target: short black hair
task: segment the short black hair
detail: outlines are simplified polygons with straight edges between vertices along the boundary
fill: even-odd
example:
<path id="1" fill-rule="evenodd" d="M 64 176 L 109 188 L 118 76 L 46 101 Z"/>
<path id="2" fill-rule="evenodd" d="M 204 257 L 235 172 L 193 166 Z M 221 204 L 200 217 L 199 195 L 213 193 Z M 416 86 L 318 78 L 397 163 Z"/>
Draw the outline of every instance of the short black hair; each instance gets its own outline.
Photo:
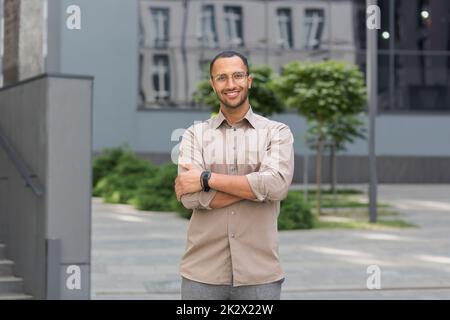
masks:
<path id="1" fill-rule="evenodd" d="M 210 64 L 210 76 L 212 76 L 212 72 L 213 66 L 216 60 L 220 58 L 229 58 L 234 56 L 238 56 L 243 62 L 247 69 L 247 73 L 250 73 L 248 62 L 246 57 L 238 52 L 229 50 L 225 51 L 223 51 L 216 55 L 213 59 Z"/>

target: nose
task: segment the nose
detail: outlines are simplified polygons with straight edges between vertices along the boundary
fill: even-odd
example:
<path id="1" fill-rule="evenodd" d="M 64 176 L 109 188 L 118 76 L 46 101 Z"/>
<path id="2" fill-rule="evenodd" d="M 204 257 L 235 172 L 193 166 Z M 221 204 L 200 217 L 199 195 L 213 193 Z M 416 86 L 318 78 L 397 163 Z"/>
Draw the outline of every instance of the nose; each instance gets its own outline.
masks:
<path id="1" fill-rule="evenodd" d="M 226 84 L 225 85 L 227 89 L 235 89 L 237 87 L 235 82 L 233 78 L 234 77 L 229 76 L 226 81 Z"/>

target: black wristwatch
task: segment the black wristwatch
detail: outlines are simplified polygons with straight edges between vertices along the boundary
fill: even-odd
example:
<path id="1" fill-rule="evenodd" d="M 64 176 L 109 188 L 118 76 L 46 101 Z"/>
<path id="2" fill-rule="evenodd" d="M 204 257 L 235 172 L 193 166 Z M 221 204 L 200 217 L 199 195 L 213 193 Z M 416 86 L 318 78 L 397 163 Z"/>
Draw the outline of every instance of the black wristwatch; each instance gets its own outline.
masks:
<path id="1" fill-rule="evenodd" d="M 201 173 L 200 181 L 201 179 L 201 184 L 203 188 L 203 191 L 208 192 L 210 189 L 208 182 L 211 176 L 211 172 L 208 170 L 206 170 Z"/>

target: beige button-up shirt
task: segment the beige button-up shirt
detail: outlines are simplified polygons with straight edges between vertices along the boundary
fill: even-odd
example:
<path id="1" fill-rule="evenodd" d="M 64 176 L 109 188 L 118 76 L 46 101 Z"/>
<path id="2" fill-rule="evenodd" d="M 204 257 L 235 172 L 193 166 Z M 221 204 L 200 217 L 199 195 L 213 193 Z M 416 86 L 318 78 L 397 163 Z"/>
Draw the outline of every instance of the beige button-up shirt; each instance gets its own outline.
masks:
<path id="1" fill-rule="evenodd" d="M 216 173 L 231 175 L 245 175 L 257 200 L 242 200 L 224 208 L 211 209 L 209 205 L 217 191 L 199 192 L 183 195 L 180 200 L 186 208 L 194 210 L 188 226 L 186 250 L 180 265 L 180 272 L 182 276 L 192 280 L 210 284 L 239 286 L 269 283 L 284 278 L 284 273 L 281 266 L 278 253 L 278 239 L 277 220 L 280 208 L 280 201 L 285 198 L 293 177 L 294 163 L 293 136 L 288 126 L 253 113 L 251 107 L 242 121 L 230 125 L 222 113 L 206 121 L 194 124 L 184 133 L 180 146 L 179 163 L 190 163 L 199 170 L 209 170 Z M 178 173 L 186 170 L 179 166 Z"/>

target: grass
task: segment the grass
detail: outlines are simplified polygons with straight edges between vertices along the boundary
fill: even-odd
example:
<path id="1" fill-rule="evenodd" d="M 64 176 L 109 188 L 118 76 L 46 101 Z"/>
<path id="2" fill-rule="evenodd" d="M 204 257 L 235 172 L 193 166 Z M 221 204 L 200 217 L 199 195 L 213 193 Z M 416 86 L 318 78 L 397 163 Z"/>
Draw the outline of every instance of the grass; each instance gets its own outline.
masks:
<path id="1" fill-rule="evenodd" d="M 317 218 L 314 227 L 316 229 L 359 229 L 382 230 L 389 229 L 410 228 L 414 228 L 418 226 L 398 218 L 399 213 L 391 210 L 380 210 L 377 212 L 378 218 L 376 223 L 372 223 L 368 222 L 369 216 L 368 210 L 343 209 L 336 212 L 332 211 L 326 212 L 322 212 L 321 216 Z"/>
<path id="2" fill-rule="evenodd" d="M 321 207 L 324 208 L 368 208 L 368 202 L 362 199 L 363 195 L 363 191 L 352 189 L 342 189 L 336 191 L 336 205 L 334 205 L 334 195 L 328 190 L 323 190 L 321 194 Z M 315 190 L 308 190 L 308 202 L 311 207 L 315 207 L 316 195 Z M 388 204 L 384 203 L 378 203 L 377 208 L 387 208 L 392 207 Z M 297 193 L 303 197 L 304 195 L 304 190 L 294 190 L 290 192 Z"/>
<path id="3" fill-rule="evenodd" d="M 380 219 L 375 223 L 370 223 L 367 221 L 354 220 L 344 221 L 328 221 L 320 219 L 315 223 L 315 229 L 359 229 L 382 230 L 390 229 L 407 228 L 414 228 L 418 226 L 407 222 L 402 220 L 384 220 Z"/>
<path id="4" fill-rule="evenodd" d="M 368 208 L 359 209 L 361 208 L 338 208 L 337 211 L 333 210 L 334 209 L 328 210 L 322 210 L 322 217 L 332 216 L 336 216 L 346 218 L 362 219 L 366 219 L 369 217 L 369 213 L 367 209 Z M 398 212 L 390 210 L 377 210 L 378 217 L 389 217 L 398 216 L 399 214 Z"/>
<path id="5" fill-rule="evenodd" d="M 322 190 L 321 194 L 322 208 L 322 215 L 315 220 L 314 229 L 357 229 L 380 230 L 406 228 L 414 228 L 418 226 L 398 218 L 399 213 L 391 209 L 393 207 L 386 203 L 378 203 L 377 208 L 378 218 L 376 223 L 369 223 L 368 203 L 365 199 L 364 192 L 360 190 L 352 189 L 338 189 L 336 192 L 336 207 L 334 204 L 334 194 L 329 190 Z M 315 198 L 316 194 L 315 190 L 308 190 L 308 203 L 314 212 L 315 206 Z M 304 190 L 292 190 L 291 192 L 298 193 L 302 198 L 304 194 Z"/>

